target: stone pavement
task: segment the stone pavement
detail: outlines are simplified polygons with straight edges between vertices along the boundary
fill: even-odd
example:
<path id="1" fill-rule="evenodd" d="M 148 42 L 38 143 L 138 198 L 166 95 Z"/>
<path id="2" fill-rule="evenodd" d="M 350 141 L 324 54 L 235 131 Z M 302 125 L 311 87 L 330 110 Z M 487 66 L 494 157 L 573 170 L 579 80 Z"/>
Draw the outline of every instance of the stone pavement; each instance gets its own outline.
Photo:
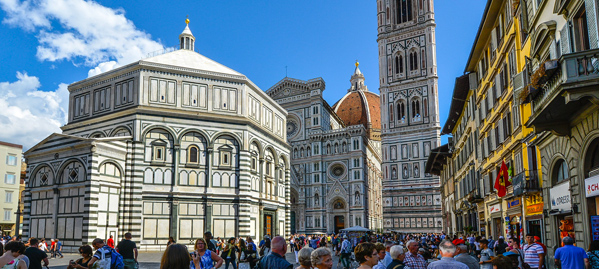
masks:
<path id="1" fill-rule="evenodd" d="M 160 265 L 160 261 L 162 256 L 162 252 L 140 252 L 138 258 L 140 264 L 139 269 L 159 269 Z M 60 258 L 49 259 L 50 264 L 48 268 L 55 269 L 62 269 L 66 268 L 70 260 L 75 260 L 80 258 L 80 255 L 65 253 L 64 258 L 60 259 Z M 300 265 L 295 263 L 295 257 L 293 253 L 287 253 L 286 257 L 288 261 L 294 265 L 295 268 Z M 338 262 L 338 256 L 333 256 L 334 264 L 333 269 L 339 268 L 336 266 Z M 224 265 L 220 268 L 224 269 Z"/>

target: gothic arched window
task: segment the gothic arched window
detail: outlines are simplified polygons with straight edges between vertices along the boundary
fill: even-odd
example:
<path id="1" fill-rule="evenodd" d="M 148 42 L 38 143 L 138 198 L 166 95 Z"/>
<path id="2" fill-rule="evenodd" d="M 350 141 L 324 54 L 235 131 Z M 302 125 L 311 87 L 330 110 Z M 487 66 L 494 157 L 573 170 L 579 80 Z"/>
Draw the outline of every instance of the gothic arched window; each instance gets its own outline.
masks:
<path id="1" fill-rule="evenodd" d="M 413 56 L 413 60 L 412 60 L 414 64 L 412 71 L 413 70 L 417 70 L 418 68 L 418 63 L 417 52 L 413 52 L 411 55 L 412 58 Z"/>
<path id="2" fill-rule="evenodd" d="M 396 56 L 395 59 L 395 74 L 399 74 L 400 70 L 400 61 L 399 56 Z"/>
<path id="3" fill-rule="evenodd" d="M 397 106 L 397 114 L 398 120 L 402 120 L 405 119 L 405 104 L 403 102 L 399 102 Z"/>
<path id="4" fill-rule="evenodd" d="M 412 12 L 412 1 L 410 0 L 397 0 L 396 2 L 397 18 L 397 22 L 398 24 L 407 22 L 412 20 L 413 17 Z"/>
<path id="5" fill-rule="evenodd" d="M 405 72 L 403 70 L 403 57 L 401 54 L 399 57 L 399 72 L 401 73 Z"/>
<path id="6" fill-rule="evenodd" d="M 414 53 L 410 52 L 409 57 L 410 71 L 414 70 L 414 64 L 412 54 Z"/>

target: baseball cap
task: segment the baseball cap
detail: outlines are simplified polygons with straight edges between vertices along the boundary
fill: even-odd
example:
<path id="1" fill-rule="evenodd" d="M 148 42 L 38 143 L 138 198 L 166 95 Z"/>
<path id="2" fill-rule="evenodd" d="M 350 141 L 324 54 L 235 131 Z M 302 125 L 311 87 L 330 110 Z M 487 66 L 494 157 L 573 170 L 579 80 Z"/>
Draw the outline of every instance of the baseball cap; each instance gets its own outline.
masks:
<path id="1" fill-rule="evenodd" d="M 504 239 L 504 237 L 503 236 L 499 236 L 499 239 Z"/>
<path id="2" fill-rule="evenodd" d="M 503 254 L 505 256 L 520 255 L 511 251 L 508 251 Z"/>
<path id="3" fill-rule="evenodd" d="M 457 245 L 464 244 L 465 244 L 465 241 L 462 239 L 455 239 L 452 243 L 457 246 Z"/>

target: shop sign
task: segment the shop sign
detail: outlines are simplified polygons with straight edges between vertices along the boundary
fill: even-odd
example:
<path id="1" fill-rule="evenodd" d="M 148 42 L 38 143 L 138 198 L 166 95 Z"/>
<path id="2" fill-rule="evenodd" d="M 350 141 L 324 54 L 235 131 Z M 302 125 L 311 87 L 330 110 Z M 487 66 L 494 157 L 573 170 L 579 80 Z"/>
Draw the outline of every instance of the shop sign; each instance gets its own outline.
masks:
<path id="1" fill-rule="evenodd" d="M 510 208 L 517 207 L 521 206 L 520 199 L 518 198 L 514 198 L 516 199 L 508 200 L 507 203 L 507 207 Z"/>
<path id="2" fill-rule="evenodd" d="M 599 175 L 598 175 L 596 176 L 595 176 L 585 179 L 585 183 L 586 197 L 591 197 L 598 196 L 599 194 Z"/>
<path id="3" fill-rule="evenodd" d="M 593 240 L 599 240 L 599 216 L 591 216 L 591 224 L 592 230 Z"/>
<path id="4" fill-rule="evenodd" d="M 543 203 L 539 203 L 541 204 L 536 204 L 527 206 L 526 209 L 526 214 L 529 215 L 539 214 L 542 213 L 543 209 Z"/>
<path id="5" fill-rule="evenodd" d="M 568 211 L 572 209 L 571 202 L 571 196 L 569 188 L 571 183 L 567 180 L 565 183 L 561 184 L 550 189 L 551 209 L 553 210 Z"/>
<path id="6" fill-rule="evenodd" d="M 490 205 L 489 210 L 490 214 L 496 213 L 497 212 L 501 212 L 501 206 L 500 204 L 496 204 L 491 206 Z"/>

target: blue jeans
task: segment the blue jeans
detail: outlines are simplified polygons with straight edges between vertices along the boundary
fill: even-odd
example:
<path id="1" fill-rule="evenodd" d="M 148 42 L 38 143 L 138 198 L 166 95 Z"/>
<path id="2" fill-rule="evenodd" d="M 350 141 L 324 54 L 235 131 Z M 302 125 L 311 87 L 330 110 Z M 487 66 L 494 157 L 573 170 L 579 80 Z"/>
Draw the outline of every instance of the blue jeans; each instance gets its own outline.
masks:
<path id="1" fill-rule="evenodd" d="M 63 255 L 60 250 L 56 250 L 54 255 L 55 257 L 59 255 L 62 257 L 63 257 Z"/>
<path id="2" fill-rule="evenodd" d="M 237 269 L 236 265 L 236 261 L 234 257 L 232 258 L 226 258 L 225 261 L 225 269 L 228 269 L 229 267 L 229 263 L 231 263 L 232 267 L 232 269 Z"/>

